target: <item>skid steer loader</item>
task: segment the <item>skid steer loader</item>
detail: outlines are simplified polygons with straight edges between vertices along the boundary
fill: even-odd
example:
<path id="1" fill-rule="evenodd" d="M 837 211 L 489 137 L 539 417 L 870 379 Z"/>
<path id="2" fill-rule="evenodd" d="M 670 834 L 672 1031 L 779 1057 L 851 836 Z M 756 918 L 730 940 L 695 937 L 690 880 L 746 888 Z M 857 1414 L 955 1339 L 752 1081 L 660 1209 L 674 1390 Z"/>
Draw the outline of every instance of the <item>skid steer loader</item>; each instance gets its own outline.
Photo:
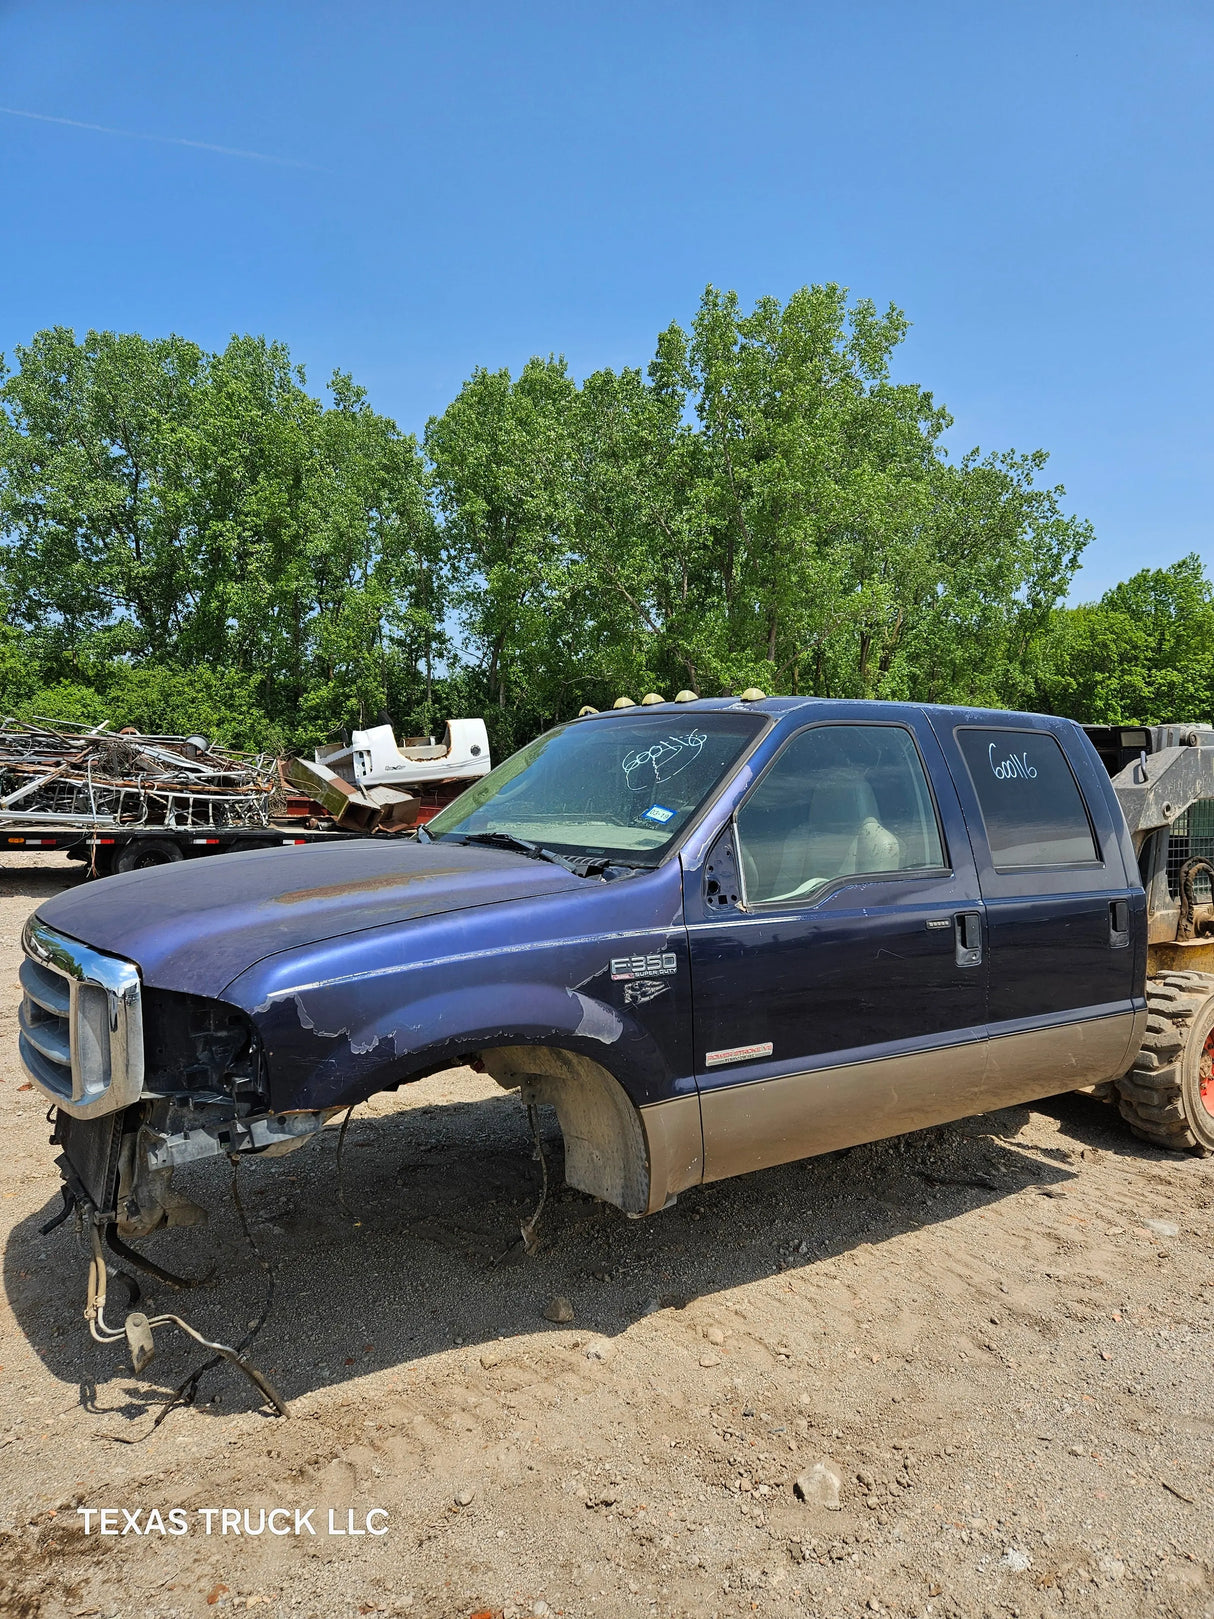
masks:
<path id="1" fill-rule="evenodd" d="M 1150 726 L 1085 726 L 1110 775 L 1131 834 L 1148 903 L 1147 1031 L 1134 1065 L 1113 1087 L 1122 1115 L 1137 1136 L 1169 1150 L 1214 1153 L 1214 727 L 1197 723 Z"/>

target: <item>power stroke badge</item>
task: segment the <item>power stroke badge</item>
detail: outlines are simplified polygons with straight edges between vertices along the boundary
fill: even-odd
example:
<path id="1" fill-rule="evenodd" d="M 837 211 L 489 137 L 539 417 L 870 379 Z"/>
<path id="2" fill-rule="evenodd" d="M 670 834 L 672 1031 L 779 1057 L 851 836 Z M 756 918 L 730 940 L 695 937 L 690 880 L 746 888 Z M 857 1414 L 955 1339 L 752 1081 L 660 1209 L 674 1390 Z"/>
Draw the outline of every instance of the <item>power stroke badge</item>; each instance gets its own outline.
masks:
<path id="1" fill-rule="evenodd" d="M 610 958 L 610 976 L 613 981 L 626 981 L 636 979 L 675 975 L 677 971 L 677 956 L 671 952 Z"/>
<path id="2" fill-rule="evenodd" d="M 763 1042 L 706 1052 L 705 1061 L 707 1067 L 771 1056 L 773 1052 L 773 1042 Z"/>

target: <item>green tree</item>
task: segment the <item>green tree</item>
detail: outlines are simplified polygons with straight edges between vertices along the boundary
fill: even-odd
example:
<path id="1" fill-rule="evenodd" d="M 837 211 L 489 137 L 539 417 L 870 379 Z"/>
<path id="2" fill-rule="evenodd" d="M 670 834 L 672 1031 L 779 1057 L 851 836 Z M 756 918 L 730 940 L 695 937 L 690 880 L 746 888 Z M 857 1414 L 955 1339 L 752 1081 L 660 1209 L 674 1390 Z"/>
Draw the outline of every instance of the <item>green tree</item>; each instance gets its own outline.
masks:
<path id="1" fill-rule="evenodd" d="M 570 562 L 576 388 L 562 359 L 531 359 L 515 382 L 505 370 L 493 373 L 477 369 L 444 413 L 428 423 L 424 444 L 433 464 L 436 496 L 455 580 L 453 603 L 461 618 L 465 643 L 481 665 L 487 702 L 498 710 L 497 730 L 506 743 L 526 739 L 504 721 L 508 705 L 534 720 L 552 712 L 564 670 L 551 656 L 553 580 Z"/>
<path id="2" fill-rule="evenodd" d="M 9 706 L 59 702 L 78 712 L 174 713 L 193 700 L 231 740 L 279 736 L 300 745 L 332 729 L 390 718 L 401 728 L 428 731 L 455 709 L 487 712 L 499 754 L 589 700 L 600 706 L 621 692 L 765 690 L 1020 704 L 1045 691 L 1074 702 L 1093 654 L 1079 622 L 1058 610 L 1091 532 L 1044 482 L 1045 453 L 948 456 L 941 445 L 952 419 L 927 390 L 892 378 L 907 319 L 825 284 L 743 310 L 736 295 L 708 287 L 688 330 L 668 326 L 647 369 L 599 370 L 578 384 L 561 358 L 532 358 L 517 376 L 478 369 L 425 433 L 425 457 L 345 374 L 334 373 L 328 405 L 312 395 L 284 345 L 245 335 L 213 355 L 182 339 L 55 329 L 37 334 L 0 376 L 0 583 L 11 641 L 0 645 L 0 692 Z"/>
<path id="3" fill-rule="evenodd" d="M 1054 623 L 1050 665 L 1041 678 L 1041 700 L 1054 711 L 1092 723 L 1147 724 L 1189 720 L 1209 721 L 1214 712 L 1214 591 L 1198 556 L 1192 553 L 1166 568 L 1142 570 L 1105 593 L 1099 601 L 1059 612 Z"/>
<path id="4" fill-rule="evenodd" d="M 284 346 L 251 337 L 234 337 L 222 354 L 207 354 L 183 341 L 91 332 L 82 343 L 57 328 L 17 351 L 18 368 L 0 384 L 0 530 L 5 536 L 4 577 L 13 622 L 27 631 L 35 659 L 49 678 L 106 689 L 125 667 L 223 668 L 253 685 L 266 720 L 299 737 L 381 717 L 389 703 L 424 719 L 435 660 L 445 652 L 442 542 L 428 503 L 428 475 L 415 441 L 373 410 L 349 376 L 334 375 L 330 409 L 311 396 Z"/>
<path id="5" fill-rule="evenodd" d="M 182 531 L 187 518 L 181 495 L 181 468 L 191 453 L 192 396 L 204 369 L 203 353 L 187 341 L 90 333 L 82 345 L 64 328 L 39 332 L 28 347 L 16 351 L 21 367 L 0 386 L 0 524 L 8 540 L 6 580 L 15 621 L 31 629 L 45 658 L 76 674 L 93 654 L 103 660 L 127 652 L 154 657 L 168 655 L 179 626 L 181 605 L 191 586 Z"/>
<path id="6" fill-rule="evenodd" d="M 765 298 L 744 315 L 735 296 L 708 288 L 689 334 L 672 325 L 661 336 L 649 373 L 598 371 L 577 388 L 560 361 L 532 361 L 515 384 L 506 373 L 477 373 L 427 436 L 445 521 L 464 568 L 467 647 L 486 671 L 489 692 L 504 709 L 510 664 L 513 702 L 523 733 L 587 696 L 600 703 L 621 690 L 736 690 L 753 683 L 772 691 L 970 701 L 1018 701 L 1033 688 L 1051 612 L 1066 590 L 1090 531 L 1061 510 L 1061 490 L 1038 486 L 1045 454 L 970 456 L 951 464 L 939 443 L 951 419 L 923 388 L 891 382 L 890 361 L 907 328 L 906 318 L 827 287 L 804 288 L 784 304 Z"/>
<path id="7" fill-rule="evenodd" d="M 845 290 L 833 285 L 800 289 L 785 305 L 764 298 L 745 316 L 733 296 L 707 291 L 685 350 L 705 461 L 695 503 L 709 532 L 719 590 L 712 675 L 728 686 L 752 679 L 765 688 L 852 696 L 987 701 L 1006 689 L 1033 660 L 1053 605 L 1064 593 L 1090 535 L 1087 526 L 1060 513 L 1061 491 L 1036 487 L 1046 456 L 970 455 L 953 465 L 939 443 L 952 420 L 924 388 L 891 382 L 891 360 L 909 325 L 896 307 L 881 314 L 867 300 L 848 305 Z"/>

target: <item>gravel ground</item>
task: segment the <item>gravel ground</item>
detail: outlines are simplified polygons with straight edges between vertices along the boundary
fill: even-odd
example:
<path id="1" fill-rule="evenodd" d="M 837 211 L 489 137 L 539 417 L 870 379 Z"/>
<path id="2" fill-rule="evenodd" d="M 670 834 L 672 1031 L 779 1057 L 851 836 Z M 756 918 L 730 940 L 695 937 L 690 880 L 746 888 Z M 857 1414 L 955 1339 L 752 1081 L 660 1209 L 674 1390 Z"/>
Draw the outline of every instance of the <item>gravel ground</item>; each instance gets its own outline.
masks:
<path id="1" fill-rule="evenodd" d="M 59 1200 L 43 1107 L 16 1065 L 16 987 L 1 1002 L 0 1100 L 10 1129 L 3 1189 L 5 1303 L 0 1318 L 0 1610 L 7 1616 L 185 1616 L 232 1610 L 295 1616 L 718 1616 L 1214 1616 L 1211 1335 L 1214 1312 L 1214 1161 L 1172 1157 L 1130 1140 L 1111 1110 L 1076 1095 L 685 1193 L 671 1211 L 637 1223 L 577 1192 L 553 1194 L 536 1256 L 502 1255 L 538 1195 L 539 1171 L 519 1101 L 464 1068 L 358 1110 L 345 1143 L 342 1209 L 333 1132 L 296 1154 L 239 1169 L 254 1236 L 274 1275 L 274 1306 L 253 1355 L 293 1405 L 283 1422 L 230 1367 L 208 1373 L 196 1402 L 152 1426 L 163 1399 L 202 1358 L 167 1331 L 142 1377 L 117 1350 L 91 1345 L 81 1318 L 86 1263 L 71 1225 L 38 1235 Z M 182 1183 L 211 1213 L 206 1230 L 166 1233 L 145 1245 L 162 1263 L 214 1279 L 184 1296 L 149 1288 L 147 1308 L 177 1308 L 204 1331 L 230 1340 L 260 1311 L 266 1279 L 234 1215 L 228 1167 L 209 1164 Z M 21 924 L 34 906 L 76 876 L 50 855 L 0 874 L 0 965 L 13 986 Z M 274 1507 L 290 1534 L 251 1533 Z M 558 1187 L 560 1136 L 549 1119 L 545 1134 Z M 569 1300 L 570 1320 L 545 1319 L 554 1298 Z"/>

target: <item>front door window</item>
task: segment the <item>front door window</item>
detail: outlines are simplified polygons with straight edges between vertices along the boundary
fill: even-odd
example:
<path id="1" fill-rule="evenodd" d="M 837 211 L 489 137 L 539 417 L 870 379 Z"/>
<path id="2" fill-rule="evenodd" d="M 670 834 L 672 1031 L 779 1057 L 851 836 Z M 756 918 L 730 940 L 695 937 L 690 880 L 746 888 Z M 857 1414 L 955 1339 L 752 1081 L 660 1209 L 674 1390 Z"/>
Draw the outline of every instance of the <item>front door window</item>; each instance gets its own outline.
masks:
<path id="1" fill-rule="evenodd" d="M 942 870 L 946 865 L 935 811 L 918 749 L 908 731 L 891 725 L 825 725 L 806 730 L 789 742 L 737 814 L 737 830 L 748 906 L 808 899 L 819 890 L 846 877 Z"/>

